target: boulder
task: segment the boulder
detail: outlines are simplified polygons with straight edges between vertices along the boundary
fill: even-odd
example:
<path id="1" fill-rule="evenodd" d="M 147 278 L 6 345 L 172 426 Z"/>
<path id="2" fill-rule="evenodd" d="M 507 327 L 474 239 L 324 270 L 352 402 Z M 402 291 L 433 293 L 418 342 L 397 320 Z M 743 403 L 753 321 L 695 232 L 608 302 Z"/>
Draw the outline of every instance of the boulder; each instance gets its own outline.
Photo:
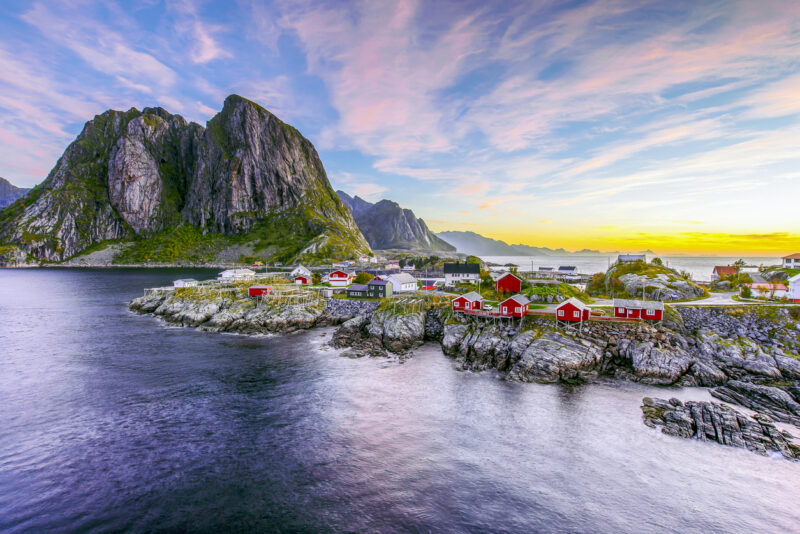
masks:
<path id="1" fill-rule="evenodd" d="M 597 366 L 603 358 L 603 352 L 601 348 L 587 341 L 573 339 L 558 333 L 549 333 L 533 340 L 510 370 L 508 375 L 511 379 L 529 382 L 551 383 L 553 382 L 582 380 L 597 375 Z"/>
<path id="2" fill-rule="evenodd" d="M 711 395 L 723 401 L 737 404 L 769 416 L 778 421 L 792 424 L 800 427 L 800 404 L 786 391 L 780 388 L 733 380 L 728 382 L 723 386 L 710 390 Z"/>
<path id="3" fill-rule="evenodd" d="M 690 401 L 685 404 L 656 398 L 644 397 L 642 407 L 644 424 L 652 428 L 661 427 L 663 433 L 673 436 L 704 441 L 714 441 L 723 445 L 743 448 L 765 455 L 775 452 L 779 453 L 785 458 L 793 460 L 800 458 L 800 446 L 793 443 L 791 434 L 781 432 L 768 417 L 758 415 L 751 417 L 743 414 L 724 404 Z"/>

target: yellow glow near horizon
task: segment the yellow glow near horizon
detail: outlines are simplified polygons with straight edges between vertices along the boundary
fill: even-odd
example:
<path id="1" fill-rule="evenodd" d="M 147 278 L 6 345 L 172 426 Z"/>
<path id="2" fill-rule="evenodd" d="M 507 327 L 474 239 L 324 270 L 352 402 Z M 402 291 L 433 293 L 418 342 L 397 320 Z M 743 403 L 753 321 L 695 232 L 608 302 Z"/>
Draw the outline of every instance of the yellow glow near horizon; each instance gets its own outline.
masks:
<path id="1" fill-rule="evenodd" d="M 612 225 L 601 225 L 583 228 L 547 221 L 525 227 L 510 227 L 503 225 L 462 225 L 459 229 L 451 225 L 439 225 L 438 221 L 430 225 L 434 231 L 455 230 L 472 231 L 489 238 L 500 240 L 510 244 L 520 244 L 572 251 L 587 249 L 603 251 L 637 251 L 650 250 L 663 255 L 675 254 L 768 257 L 779 257 L 800 251 L 800 232 L 729 233 L 709 230 L 682 230 L 671 233 L 648 230 L 638 230 Z"/>

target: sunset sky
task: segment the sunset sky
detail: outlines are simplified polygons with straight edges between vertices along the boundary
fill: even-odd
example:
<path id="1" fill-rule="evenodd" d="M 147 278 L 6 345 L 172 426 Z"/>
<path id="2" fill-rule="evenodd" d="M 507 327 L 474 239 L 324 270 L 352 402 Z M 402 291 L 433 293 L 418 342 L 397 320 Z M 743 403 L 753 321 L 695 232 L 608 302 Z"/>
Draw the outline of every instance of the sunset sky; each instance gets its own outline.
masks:
<path id="1" fill-rule="evenodd" d="M 505 241 L 557 248 L 729 254 L 778 255 L 800 251 L 800 1 L 504 2 L 400 2 L 235 1 L 215 2 L 35 2 L 7 0 L 0 4 L 0 175 L 22 187 L 41 182 L 86 120 L 105 110 L 158 105 L 203 124 L 220 108 L 226 95 L 236 93 L 256 101 L 296 127 L 315 144 L 334 186 L 372 201 L 386 197 L 412 209 L 435 230 L 470 230 Z"/>

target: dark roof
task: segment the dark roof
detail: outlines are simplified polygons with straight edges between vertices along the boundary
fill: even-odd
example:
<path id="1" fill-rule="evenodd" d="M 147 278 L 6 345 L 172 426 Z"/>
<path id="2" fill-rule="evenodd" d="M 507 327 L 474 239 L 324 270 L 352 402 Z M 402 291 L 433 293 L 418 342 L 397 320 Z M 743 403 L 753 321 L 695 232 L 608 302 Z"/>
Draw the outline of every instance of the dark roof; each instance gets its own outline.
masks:
<path id="1" fill-rule="evenodd" d="M 361 284 L 352 284 L 346 289 L 349 291 L 367 291 L 367 285 Z"/>
<path id="2" fill-rule="evenodd" d="M 374 280 L 369 281 L 367 285 L 380 286 L 384 286 L 390 283 L 389 281 L 381 280 L 376 280 L 372 279 Z"/>
<path id="3" fill-rule="evenodd" d="M 574 266 L 559 266 L 558 270 L 561 271 L 567 272 L 568 271 L 574 271 L 578 269 Z"/>
<path id="4" fill-rule="evenodd" d="M 480 274 L 480 265 L 473 263 L 444 263 L 444 274 Z"/>

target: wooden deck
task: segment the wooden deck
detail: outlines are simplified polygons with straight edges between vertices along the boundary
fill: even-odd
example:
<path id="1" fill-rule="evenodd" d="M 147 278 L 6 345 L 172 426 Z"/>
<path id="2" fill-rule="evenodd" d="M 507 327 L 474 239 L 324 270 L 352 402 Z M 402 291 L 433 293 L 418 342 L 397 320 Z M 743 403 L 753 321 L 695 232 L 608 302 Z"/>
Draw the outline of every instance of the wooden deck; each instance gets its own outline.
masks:
<path id="1" fill-rule="evenodd" d="M 499 312 L 484 310 L 457 310 L 457 312 L 473 316 L 487 318 L 514 319 L 518 319 L 518 317 L 503 315 Z M 612 317 L 610 316 L 590 316 L 588 321 L 623 323 L 637 323 L 639 319 Z M 555 308 L 548 310 L 536 310 L 528 311 L 526 315 L 556 318 Z M 572 321 L 576 323 L 581 321 Z"/>

